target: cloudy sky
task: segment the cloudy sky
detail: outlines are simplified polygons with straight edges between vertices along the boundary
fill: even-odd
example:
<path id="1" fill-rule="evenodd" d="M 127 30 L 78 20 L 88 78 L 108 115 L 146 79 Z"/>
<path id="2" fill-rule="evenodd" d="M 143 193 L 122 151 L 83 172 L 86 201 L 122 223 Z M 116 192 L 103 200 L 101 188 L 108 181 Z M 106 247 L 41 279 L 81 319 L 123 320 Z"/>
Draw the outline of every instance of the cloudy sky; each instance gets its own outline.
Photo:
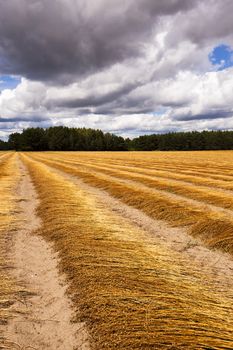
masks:
<path id="1" fill-rule="evenodd" d="M 233 24 L 232 20 L 233 0 L 42 0 L 0 0 L 0 138 L 6 138 L 9 133 L 31 126 L 46 127 L 56 125 L 99 128 L 125 136 L 172 131 L 214 129 L 233 129 Z"/>

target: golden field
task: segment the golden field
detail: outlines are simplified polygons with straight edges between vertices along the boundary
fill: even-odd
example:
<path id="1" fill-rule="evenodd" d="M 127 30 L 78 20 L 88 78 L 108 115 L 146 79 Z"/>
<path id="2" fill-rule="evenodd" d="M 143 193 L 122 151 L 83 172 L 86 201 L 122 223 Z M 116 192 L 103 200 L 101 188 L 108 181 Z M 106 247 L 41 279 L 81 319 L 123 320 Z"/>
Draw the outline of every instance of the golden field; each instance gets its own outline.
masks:
<path id="1" fill-rule="evenodd" d="M 14 193 L 21 176 L 19 162 L 24 164 L 31 178 L 40 202 L 37 211 L 42 224 L 35 234 L 52 243 L 59 257 L 59 269 L 67 277 L 68 291 L 75 313 L 74 322 L 84 322 L 88 331 L 91 350 L 113 350 L 191 349 L 233 349 L 233 282 L 226 277 L 224 261 L 231 261 L 233 252 L 233 151 L 217 152 L 136 152 L 118 153 L 88 152 L 0 153 L 1 210 L 0 217 L 0 323 L 4 324 L 11 315 L 10 306 L 20 293 L 18 282 L 13 280 L 7 268 L 10 264 L 6 249 L 13 236 L 12 231 L 17 232 L 17 201 Z M 147 219 L 154 231 L 166 227 L 166 238 L 153 235 L 146 227 Z M 170 234 L 178 232 L 180 238 L 190 236 L 190 241 L 185 246 Z M 197 247 L 197 259 L 191 259 L 191 250 Z M 212 257 L 218 257 L 222 262 L 211 263 Z M 200 252 L 206 252 L 210 258 L 205 260 Z M 135 215 L 135 220 L 124 212 L 128 211 Z M 137 216 L 142 218 L 139 226 Z M 173 239 L 176 245 L 169 244 Z"/>
<path id="2" fill-rule="evenodd" d="M 233 253 L 233 219 L 232 215 L 233 201 L 232 193 L 233 187 L 233 151 L 223 152 L 150 152 L 120 153 L 51 153 L 32 155 L 31 157 L 72 175 L 77 176 L 90 185 L 105 190 L 111 195 L 118 198 L 125 203 L 141 210 L 153 218 L 164 220 L 175 226 L 190 226 L 189 230 L 190 234 L 200 237 L 206 244 L 212 247 L 221 249 L 227 252 Z"/>

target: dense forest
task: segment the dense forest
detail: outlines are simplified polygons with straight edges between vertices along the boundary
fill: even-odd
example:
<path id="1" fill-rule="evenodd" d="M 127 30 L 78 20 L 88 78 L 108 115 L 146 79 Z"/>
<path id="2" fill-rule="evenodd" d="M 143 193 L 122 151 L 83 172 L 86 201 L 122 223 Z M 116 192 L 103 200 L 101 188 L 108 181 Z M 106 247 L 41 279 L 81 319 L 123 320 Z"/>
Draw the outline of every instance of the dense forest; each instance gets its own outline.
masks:
<path id="1" fill-rule="evenodd" d="M 148 151 L 159 150 L 163 151 L 182 150 L 228 150 L 233 149 L 233 131 L 218 131 L 184 132 L 161 134 L 146 135 L 135 138 L 131 140 L 109 133 L 105 133 L 100 130 L 89 129 L 85 128 L 71 128 L 59 126 L 57 127 L 51 127 L 47 129 L 39 128 L 30 128 L 26 129 L 21 133 L 14 133 L 9 136 L 8 142 L 0 141 L 0 150 L 33 151 L 44 151 L 48 150 L 53 151 L 125 151 L 129 150 L 142 151 Z"/>

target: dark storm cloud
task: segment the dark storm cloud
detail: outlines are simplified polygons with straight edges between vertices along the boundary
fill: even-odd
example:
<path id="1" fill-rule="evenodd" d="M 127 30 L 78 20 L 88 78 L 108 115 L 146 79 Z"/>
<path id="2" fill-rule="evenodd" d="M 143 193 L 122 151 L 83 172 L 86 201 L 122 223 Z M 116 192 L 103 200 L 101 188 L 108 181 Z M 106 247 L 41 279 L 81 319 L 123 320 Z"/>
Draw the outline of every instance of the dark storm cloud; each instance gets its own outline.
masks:
<path id="1" fill-rule="evenodd" d="M 129 115 L 144 114 L 151 113 L 151 108 L 147 108 L 124 109 L 109 109 L 99 108 L 101 109 L 96 109 L 93 113 L 93 114 L 102 115 L 109 115 L 109 116 L 113 115 L 117 116 L 118 115 Z"/>
<path id="2" fill-rule="evenodd" d="M 184 121 L 205 120 L 212 119 L 229 118 L 233 116 L 233 112 L 224 110 L 216 110 L 212 111 L 210 110 L 205 113 L 195 114 L 190 114 L 188 113 L 184 115 L 176 116 L 174 119 L 178 121 Z"/>
<path id="3" fill-rule="evenodd" d="M 187 16 L 181 13 L 179 17 L 177 17 L 173 30 L 169 34 L 167 38 L 167 43 L 176 45 L 176 43 L 186 39 L 193 42 L 198 45 L 203 46 L 207 42 L 225 39 L 226 38 L 232 41 L 232 24 L 233 2 L 232 0 L 224 0 L 220 1 L 212 0 L 206 1 L 200 1 L 198 7 Z"/>
<path id="4" fill-rule="evenodd" d="M 113 98 L 109 98 L 112 96 L 107 96 L 110 97 L 101 100 L 104 103 L 97 104 L 92 108 L 91 113 L 99 115 L 116 115 L 114 116 L 128 114 L 126 115 L 139 114 L 143 114 L 150 113 L 154 111 L 154 101 L 150 100 L 150 98 L 141 97 L 141 96 L 134 97 L 130 96 L 130 91 L 134 91 L 128 85 L 128 92 L 126 86 L 118 90 L 122 92 L 121 94 L 115 94 Z M 78 112 L 81 110 L 79 108 Z M 96 99 L 100 101 L 98 98 Z M 90 113 L 90 109 L 89 112 Z"/>
<path id="5" fill-rule="evenodd" d="M 33 116 L 26 117 L 22 116 L 23 117 L 19 116 L 12 118 L 4 118 L 0 117 L 0 124 L 5 123 L 22 122 L 28 122 L 30 121 L 35 122 L 39 122 L 46 121 L 49 119 L 46 117 L 37 116 L 33 115 Z M 2 126 L 1 127 L 2 129 Z"/>
<path id="6" fill-rule="evenodd" d="M 142 44 L 150 39 L 150 35 L 156 24 L 159 16 L 170 15 L 187 10 L 196 4 L 197 0 L 193 1 L 181 0 L 140 0 L 136 1 L 128 0 L 94 0 L 58 0 L 54 1 L 40 0 L 10 0 L 6 1 L 0 0 L 0 74 L 18 74 L 32 79 L 53 81 L 62 78 L 68 82 L 76 75 L 84 75 L 107 67 L 115 63 L 140 54 Z"/>
<path id="7" fill-rule="evenodd" d="M 128 94 L 140 85 L 140 83 L 130 83 L 132 84 L 127 84 L 124 86 L 119 87 L 119 88 L 105 94 L 101 94 L 89 95 L 87 97 L 83 98 L 76 98 L 74 99 L 70 98 L 67 100 L 61 100 L 63 99 L 49 101 L 48 103 L 48 107 L 54 107 L 52 106 L 67 108 L 76 108 L 95 107 L 103 105 L 118 99 L 119 98 L 123 95 L 127 95 Z"/>

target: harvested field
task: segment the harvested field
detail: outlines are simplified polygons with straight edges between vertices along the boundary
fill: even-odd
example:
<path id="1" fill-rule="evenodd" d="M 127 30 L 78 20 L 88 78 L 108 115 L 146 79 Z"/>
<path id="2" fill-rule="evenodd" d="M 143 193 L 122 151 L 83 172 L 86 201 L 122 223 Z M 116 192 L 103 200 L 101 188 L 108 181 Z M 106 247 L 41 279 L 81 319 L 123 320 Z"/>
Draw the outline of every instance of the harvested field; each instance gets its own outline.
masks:
<path id="1" fill-rule="evenodd" d="M 119 153 L 114 157 L 116 164 L 111 166 L 113 170 L 109 170 L 109 164 L 114 161 L 108 159 L 109 155 L 99 153 L 99 159 L 97 154 L 94 162 L 92 153 L 88 156 L 81 153 L 78 157 L 75 153 L 59 154 L 48 153 L 36 155 L 36 159 L 79 178 L 91 185 L 105 190 L 111 195 L 118 198 L 125 203 L 141 210 L 152 218 L 166 221 L 175 226 L 188 227 L 190 234 L 203 240 L 206 245 L 223 250 L 225 252 L 233 253 L 233 235 L 232 194 L 223 190 L 226 181 L 229 188 L 233 184 L 233 179 L 225 181 L 222 187 L 214 190 L 217 181 L 218 186 L 220 180 L 209 179 L 207 175 L 202 178 L 211 185 L 200 188 L 192 177 L 192 181 L 178 184 L 169 179 L 158 182 L 156 176 L 148 178 L 146 164 L 142 174 L 142 168 L 149 153 L 142 154 L 134 153 L 130 155 Z M 192 152 L 192 162 L 185 158 L 190 158 L 190 153 L 154 153 L 154 160 L 150 156 L 150 168 L 168 167 L 169 160 L 171 160 L 171 168 L 174 172 L 175 181 L 184 170 L 189 168 L 202 169 L 204 160 L 200 162 L 195 156 L 205 157 L 205 169 L 209 168 L 211 172 L 220 168 L 223 173 L 229 174 L 233 152 Z M 118 170 L 119 163 L 121 167 L 127 167 L 127 176 L 124 171 Z M 138 166 L 140 170 L 140 176 L 135 176 Z M 227 164 L 226 160 L 226 154 L 230 156 Z M 216 163 L 221 163 L 217 168 Z M 132 167 L 132 177 L 130 172 Z"/>
<path id="2" fill-rule="evenodd" d="M 35 153 L 0 153 L 1 209 L 0 238 L 0 277 L 1 281 L 0 294 L 0 349 L 91 349 L 95 350 L 204 349 L 233 349 L 233 199 L 233 152 L 220 152 L 91 153 L 57 152 Z M 35 197 L 37 201 L 31 214 L 22 203 Z M 40 261 L 47 260 L 49 276 Z M 23 295 L 26 302 L 26 309 L 19 306 Z M 54 331 L 51 322 L 57 322 L 58 333 Z M 59 337 L 73 340 L 62 344 Z M 37 279 L 32 280 L 27 273 L 38 275 Z M 24 182 L 27 190 L 17 191 Z M 53 279 L 52 288 L 46 279 Z M 36 195 L 30 195 L 30 186 Z M 27 326 L 17 326 L 18 321 Z M 25 266 L 31 260 L 30 269 Z M 56 306 L 50 301 L 56 298 Z M 46 306 L 46 301 L 53 306 Z M 28 222 L 25 213 L 30 217 Z"/>

